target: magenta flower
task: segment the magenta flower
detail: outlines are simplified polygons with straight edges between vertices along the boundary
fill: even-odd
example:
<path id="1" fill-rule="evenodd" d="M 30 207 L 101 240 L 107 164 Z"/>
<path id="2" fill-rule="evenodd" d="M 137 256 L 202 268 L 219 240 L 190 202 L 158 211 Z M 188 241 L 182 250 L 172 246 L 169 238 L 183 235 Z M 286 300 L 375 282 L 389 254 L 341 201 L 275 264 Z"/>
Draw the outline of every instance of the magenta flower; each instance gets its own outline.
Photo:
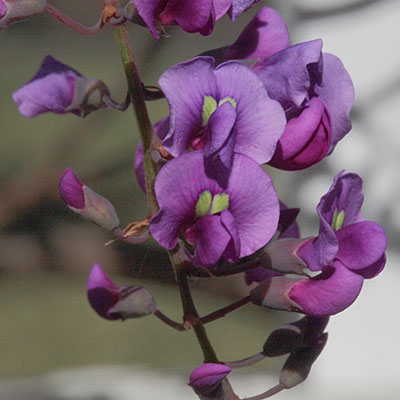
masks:
<path id="1" fill-rule="evenodd" d="M 70 209 L 83 217 L 108 230 L 113 230 L 119 226 L 119 219 L 113 206 L 107 199 L 101 196 L 85 185 L 81 183 L 71 168 L 67 168 L 64 172 L 59 181 L 59 188 L 61 197 Z"/>
<path id="2" fill-rule="evenodd" d="M 159 38 L 156 25 L 165 26 L 179 25 L 185 31 L 191 33 L 198 32 L 203 35 L 209 35 L 212 31 L 216 21 L 224 15 L 232 5 L 232 0 L 132 0 L 140 16 L 147 26 L 154 37 Z"/>
<path id="3" fill-rule="evenodd" d="M 97 79 L 88 79 L 83 77 L 79 72 L 47 55 L 35 76 L 22 87 L 13 94 L 13 100 L 18 104 L 20 113 L 26 117 L 33 117 L 46 112 L 52 112 L 58 114 L 72 113 L 78 116 L 84 117 L 91 112 L 105 106 L 103 99 L 104 95 L 109 95 L 109 91 L 103 82 Z"/>
<path id="4" fill-rule="evenodd" d="M 263 82 L 271 98 L 278 100 L 286 112 L 287 124 L 285 131 L 279 141 L 274 155 L 269 164 L 280 169 L 291 170 L 304 169 L 320 161 L 334 150 L 335 146 L 351 129 L 349 114 L 354 100 L 354 89 L 351 79 L 340 60 L 332 54 L 321 54 L 322 41 L 318 40 L 298 44 L 287 48 L 255 64 L 252 69 Z"/>
<path id="5" fill-rule="evenodd" d="M 223 390 L 223 381 L 226 377 L 231 371 L 232 369 L 222 364 L 206 363 L 193 370 L 190 375 L 189 380 L 189 384 L 194 390 L 201 398 L 213 399 L 217 400 L 222 398 Z"/>
<path id="6" fill-rule="evenodd" d="M 301 245 L 294 256 L 301 258 L 311 271 L 322 271 L 319 275 L 312 278 L 292 278 L 284 276 L 269 278 L 252 291 L 253 300 L 256 304 L 276 308 L 298 311 L 315 316 L 329 316 L 342 311 L 353 303 L 360 293 L 364 279 L 369 279 L 375 277 L 383 270 L 386 260 L 385 252 L 387 244 L 387 239 L 384 229 L 373 221 L 365 221 L 361 214 L 361 208 L 363 197 L 361 189 L 362 181 L 360 177 L 353 173 L 345 174 L 341 172 L 335 178 L 333 184 L 327 193 L 322 197 L 317 209 L 320 220 L 320 227 L 319 234 L 316 238 L 308 240 Z"/>
<path id="7" fill-rule="evenodd" d="M 0 0 L 0 29 L 2 29 L 13 23 L 18 21 L 29 17 L 42 12 L 46 6 L 47 0 Z"/>
<path id="8" fill-rule="evenodd" d="M 93 309 L 102 317 L 109 320 L 112 320 L 143 317 L 152 313 L 157 310 L 156 304 L 154 299 L 151 295 L 145 288 L 138 286 L 120 287 L 113 283 L 102 269 L 99 264 L 94 264 L 90 272 L 87 287 L 87 294 L 89 302 Z"/>
<path id="9" fill-rule="evenodd" d="M 179 237 L 183 238 L 193 250 L 193 260 L 197 265 L 212 266 L 223 256 L 230 262 L 253 253 L 267 243 L 275 233 L 278 224 L 279 212 L 279 205 L 276 193 L 268 175 L 258 164 L 249 158 L 239 154 L 235 155 L 227 186 L 223 188 L 214 180 L 207 177 L 205 172 L 202 151 L 195 151 L 183 155 L 170 161 L 160 170 L 155 183 L 155 189 L 160 208 L 159 213 L 154 216 L 150 224 L 150 233 L 165 248 L 172 249 L 176 246 Z"/>
<path id="10" fill-rule="evenodd" d="M 175 158 L 191 149 L 204 149 L 204 156 L 214 160 L 217 156 L 225 169 L 229 170 L 234 152 L 245 155 L 260 163 L 268 162 L 275 152 L 276 144 L 282 133 L 286 122 L 284 112 L 278 102 L 270 99 L 262 83 L 253 72 L 241 63 L 231 61 L 214 68 L 214 59 L 210 57 L 198 57 L 168 69 L 160 78 L 159 83 L 168 101 L 170 109 L 170 128 L 165 137 L 161 137 L 163 145 Z"/>

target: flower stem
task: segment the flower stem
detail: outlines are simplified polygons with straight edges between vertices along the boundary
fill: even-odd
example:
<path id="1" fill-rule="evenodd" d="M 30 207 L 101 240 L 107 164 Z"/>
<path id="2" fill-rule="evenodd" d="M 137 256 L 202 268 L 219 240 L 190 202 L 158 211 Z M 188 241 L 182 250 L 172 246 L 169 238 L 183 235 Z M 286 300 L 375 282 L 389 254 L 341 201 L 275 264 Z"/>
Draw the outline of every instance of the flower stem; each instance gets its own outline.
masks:
<path id="1" fill-rule="evenodd" d="M 146 196 L 149 216 L 153 216 L 159 209 L 154 190 L 154 184 L 157 173 L 157 167 L 151 157 L 151 147 L 153 143 L 153 128 L 148 113 L 145 101 L 145 95 L 142 83 L 140 79 L 131 48 L 127 31 L 124 26 L 119 26 L 114 29 L 120 49 L 121 57 L 128 85 L 128 91 L 130 96 L 140 133 L 141 139 L 143 144 L 144 162 L 146 189 Z"/>
<path id="2" fill-rule="evenodd" d="M 238 301 L 231 304 L 218 310 L 203 317 L 201 317 L 201 322 L 204 324 L 214 321 L 220 318 L 225 317 L 225 315 L 245 305 L 251 301 L 250 296 L 246 296 Z"/>
<path id="3" fill-rule="evenodd" d="M 69 17 L 53 6 L 47 2 L 45 9 L 47 12 L 60 22 L 67 26 L 77 33 L 88 36 L 97 34 L 101 31 L 102 27 L 102 20 L 100 19 L 95 25 L 91 27 L 87 27 L 80 24 L 73 20 Z"/>
<path id="4" fill-rule="evenodd" d="M 183 324 L 179 323 L 176 322 L 172 320 L 159 310 L 158 310 L 154 312 L 153 315 L 160 319 L 160 320 L 174 329 L 178 330 L 179 331 L 184 331 L 186 330 Z"/>

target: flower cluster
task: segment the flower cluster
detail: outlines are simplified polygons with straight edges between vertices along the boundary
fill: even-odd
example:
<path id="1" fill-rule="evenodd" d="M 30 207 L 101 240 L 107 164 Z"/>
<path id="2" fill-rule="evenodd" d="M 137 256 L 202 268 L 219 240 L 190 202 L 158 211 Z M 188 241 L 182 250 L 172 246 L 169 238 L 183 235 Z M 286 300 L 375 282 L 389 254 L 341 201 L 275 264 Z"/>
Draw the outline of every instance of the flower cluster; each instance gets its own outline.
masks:
<path id="1" fill-rule="evenodd" d="M 274 10 L 264 6 L 245 28 L 233 44 L 211 50 L 167 69 L 159 78 L 159 91 L 151 92 L 137 77 L 130 79 L 127 100 L 122 105 L 113 100 L 107 87 L 100 79 L 86 78 L 74 69 L 47 55 L 35 76 L 12 95 L 22 115 L 30 118 L 46 112 L 84 116 L 99 109 L 114 108 L 124 111 L 131 101 L 144 122 L 147 117 L 144 101 L 165 98 L 169 107 L 169 114 L 153 126 L 141 127 L 142 140 L 136 152 L 135 169 L 138 181 L 148 200 L 148 215 L 144 221 L 131 223 L 122 231 L 116 211 L 110 202 L 82 183 L 70 168 L 60 178 L 60 195 L 71 210 L 115 234 L 116 238 L 132 243 L 141 243 L 151 236 L 168 251 L 175 270 L 184 308 L 184 324 L 174 322 L 158 310 L 155 300 L 147 290 L 139 286 L 118 287 L 96 263 L 90 273 L 87 291 L 90 304 L 101 317 L 110 320 L 134 318 L 152 314 L 176 330 L 195 329 L 205 356 L 205 363 L 190 373 L 190 385 L 201 400 L 232 398 L 226 378 L 233 368 L 247 365 L 265 358 L 288 354 L 278 385 L 255 398 L 262 399 L 304 381 L 327 340 L 326 326 L 331 315 L 341 312 L 352 304 L 360 293 L 364 280 L 376 277 L 385 266 L 387 240 L 384 229 L 375 222 L 365 220 L 360 212 L 363 200 L 361 177 L 354 173 L 339 172 L 316 208 L 320 223 L 318 236 L 302 238 L 296 219 L 300 209 L 287 207 L 278 197 L 271 178 L 263 165 L 289 171 L 305 169 L 321 161 L 333 152 L 338 143 L 351 130 L 350 113 L 354 99 L 354 88 L 350 77 L 338 57 L 322 51 L 322 39 L 291 45 L 285 20 Z M 146 26 L 154 37 L 159 38 L 159 30 L 175 25 L 190 33 L 210 34 L 217 20 L 227 13 L 233 21 L 256 1 L 246 0 L 131 0 L 122 11 L 115 1 L 106 1 L 100 28 L 106 21 L 115 26 L 129 21 Z M 205 336 L 204 325 L 250 302 L 259 306 L 306 314 L 301 320 L 284 326 L 271 333 L 259 354 L 241 361 L 220 363 Z M 199 316 L 190 295 L 189 278 L 223 276 L 242 272 L 246 284 L 258 283 L 244 299 L 204 317 Z M 0 27 L 45 10 L 53 12 L 45 2 L 0 0 Z M 132 81 L 140 83 L 132 88 Z"/>

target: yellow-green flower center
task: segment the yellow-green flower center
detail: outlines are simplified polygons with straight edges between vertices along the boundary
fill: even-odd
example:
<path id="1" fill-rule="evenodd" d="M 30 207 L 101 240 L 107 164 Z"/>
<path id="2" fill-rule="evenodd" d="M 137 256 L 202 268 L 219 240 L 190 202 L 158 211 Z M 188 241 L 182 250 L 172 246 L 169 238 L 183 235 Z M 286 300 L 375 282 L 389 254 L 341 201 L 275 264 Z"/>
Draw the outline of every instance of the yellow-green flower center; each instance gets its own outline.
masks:
<path id="1" fill-rule="evenodd" d="M 222 99 L 217 103 L 217 101 L 211 96 L 204 96 L 202 111 L 202 126 L 206 126 L 212 114 L 218 107 L 226 102 L 230 102 L 235 109 L 236 109 L 237 105 L 237 103 L 234 99 L 230 97 L 226 97 Z"/>
<path id="2" fill-rule="evenodd" d="M 342 228 L 344 223 L 345 215 L 345 211 L 343 210 L 338 213 L 338 209 L 336 208 L 333 215 L 332 222 L 332 227 L 335 231 Z"/>
<path id="3" fill-rule="evenodd" d="M 196 213 L 200 218 L 208 214 L 213 215 L 223 211 L 223 210 L 228 209 L 229 205 L 229 195 L 225 193 L 217 194 L 213 196 L 208 190 L 204 190 L 200 195 L 196 204 Z"/>

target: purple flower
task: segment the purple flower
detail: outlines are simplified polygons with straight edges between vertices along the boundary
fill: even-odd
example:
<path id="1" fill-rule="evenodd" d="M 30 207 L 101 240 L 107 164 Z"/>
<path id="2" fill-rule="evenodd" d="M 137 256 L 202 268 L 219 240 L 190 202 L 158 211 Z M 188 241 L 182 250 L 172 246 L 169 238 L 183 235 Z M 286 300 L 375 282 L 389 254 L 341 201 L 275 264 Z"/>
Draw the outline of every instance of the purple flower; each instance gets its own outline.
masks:
<path id="1" fill-rule="evenodd" d="M 303 260 L 311 271 L 322 271 L 316 277 L 306 279 L 302 278 L 274 277 L 265 281 L 253 291 L 253 296 L 255 304 L 290 310 L 295 310 L 314 316 L 326 316 L 335 314 L 345 309 L 353 303 L 360 293 L 364 279 L 369 279 L 378 275 L 384 267 L 386 260 L 385 252 L 387 244 L 387 239 L 384 229 L 373 221 L 365 221 L 361 214 L 361 208 L 363 197 L 361 189 L 362 181 L 360 177 L 353 173 L 345 174 L 341 171 L 335 178 L 333 184 L 327 193 L 322 197 L 317 209 L 320 220 L 319 234 L 316 238 L 307 240 L 297 251 L 295 256 Z"/>
<path id="2" fill-rule="evenodd" d="M 195 151 L 183 155 L 170 161 L 160 170 L 155 183 L 155 189 L 160 208 L 159 213 L 154 216 L 150 224 L 150 233 L 164 248 L 173 249 L 181 236 L 193 250 L 195 263 L 204 266 L 213 266 L 223 255 L 229 262 L 253 253 L 267 243 L 275 233 L 278 224 L 279 206 L 275 190 L 267 173 L 255 162 L 246 156 L 235 154 L 231 172 L 226 188 L 222 188 L 216 181 L 206 177 L 202 151 Z"/>
<path id="3" fill-rule="evenodd" d="M 64 172 L 60 179 L 59 184 L 60 195 L 63 200 L 71 210 L 79 214 L 83 217 L 108 230 L 113 230 L 119 226 L 119 220 L 114 208 L 109 201 L 95 192 L 85 185 L 81 183 L 71 168 L 67 168 Z"/>
<path id="4" fill-rule="evenodd" d="M 279 141 L 274 155 L 269 164 L 280 169 L 291 170 L 304 169 L 320 161 L 327 155 L 331 153 L 336 145 L 351 128 L 349 115 L 354 99 L 354 89 L 351 79 L 340 60 L 332 54 L 321 54 L 322 41 L 318 40 L 298 44 L 287 48 L 255 64 L 252 69 L 263 82 L 271 98 L 278 100 L 286 112 L 287 124 L 285 131 Z"/>
<path id="5" fill-rule="evenodd" d="M 105 106 L 103 99 L 104 95 L 109 95 L 109 91 L 103 82 L 97 79 L 88 79 L 83 77 L 79 72 L 47 55 L 35 76 L 22 87 L 13 94 L 13 100 L 18 104 L 20 113 L 26 117 L 33 117 L 46 112 L 52 112 L 58 114 L 72 113 L 78 116 L 84 117 L 91 112 Z"/>
<path id="6" fill-rule="evenodd" d="M 189 384 L 199 396 L 209 399 L 220 399 L 223 392 L 223 381 L 226 377 L 231 371 L 231 368 L 221 364 L 207 363 L 203 364 L 192 371 L 189 378 Z"/>
<path id="7" fill-rule="evenodd" d="M 255 3 L 259 2 L 261 0 L 232 0 L 232 5 L 229 10 L 228 13 L 229 17 L 234 21 L 240 14 L 244 12 L 248 9 Z"/>
<path id="8" fill-rule="evenodd" d="M 120 287 L 113 283 L 98 264 L 94 264 L 90 272 L 87 287 L 87 293 L 89 302 L 93 309 L 102 317 L 109 320 L 112 320 L 143 317 L 152 313 L 157 310 L 156 304 L 152 296 L 145 288 L 138 286 Z"/>
<path id="9" fill-rule="evenodd" d="M 276 144 L 284 129 L 286 120 L 283 110 L 279 103 L 269 98 L 262 83 L 253 72 L 241 63 L 232 61 L 223 64 L 213 69 L 214 59 L 210 57 L 198 57 L 168 69 L 160 78 L 159 83 L 168 101 L 170 109 L 170 129 L 167 135 L 161 139 L 164 146 L 175 158 L 191 149 L 204 149 L 205 158 L 213 159 L 218 158 L 225 169 L 229 170 L 232 162 L 233 152 L 244 154 L 260 163 L 268 162 L 275 152 Z"/>
<path id="10" fill-rule="evenodd" d="M 47 0 L 0 0 L 0 29 L 2 29 L 13 23 L 18 21 L 29 17 L 42 12 L 46 6 Z"/>
<path id="11" fill-rule="evenodd" d="M 203 35 L 209 35 L 212 31 L 216 21 L 224 15 L 232 5 L 232 0 L 131 0 L 136 7 L 138 13 L 145 23 L 154 37 L 158 38 L 159 36 L 156 25 L 167 26 L 179 25 L 185 31 L 191 33 L 198 32 Z"/>

